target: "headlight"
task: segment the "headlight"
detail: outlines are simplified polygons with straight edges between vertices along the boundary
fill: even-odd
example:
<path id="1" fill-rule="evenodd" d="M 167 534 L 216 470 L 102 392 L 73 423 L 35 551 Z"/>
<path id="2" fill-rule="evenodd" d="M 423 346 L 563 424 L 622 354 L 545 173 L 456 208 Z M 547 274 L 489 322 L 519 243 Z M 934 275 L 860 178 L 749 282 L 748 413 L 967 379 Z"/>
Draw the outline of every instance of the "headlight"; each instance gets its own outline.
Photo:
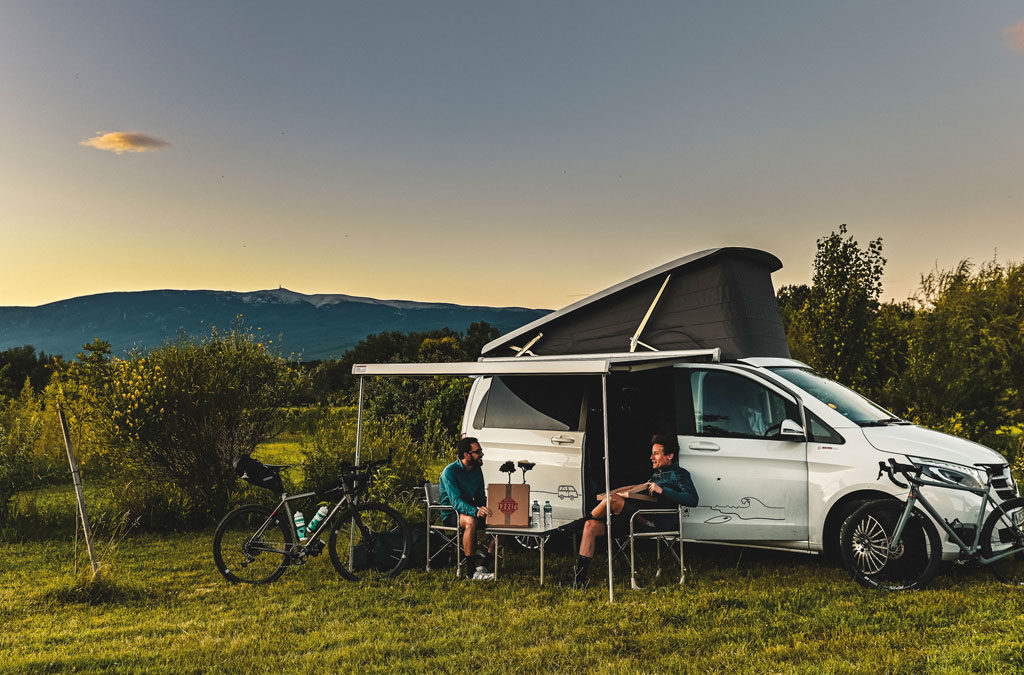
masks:
<path id="1" fill-rule="evenodd" d="M 908 457 L 912 463 L 922 468 L 924 475 L 938 482 L 944 482 L 970 488 L 980 489 L 984 488 L 981 472 L 974 468 L 963 465 L 925 458 L 915 457 Z"/>

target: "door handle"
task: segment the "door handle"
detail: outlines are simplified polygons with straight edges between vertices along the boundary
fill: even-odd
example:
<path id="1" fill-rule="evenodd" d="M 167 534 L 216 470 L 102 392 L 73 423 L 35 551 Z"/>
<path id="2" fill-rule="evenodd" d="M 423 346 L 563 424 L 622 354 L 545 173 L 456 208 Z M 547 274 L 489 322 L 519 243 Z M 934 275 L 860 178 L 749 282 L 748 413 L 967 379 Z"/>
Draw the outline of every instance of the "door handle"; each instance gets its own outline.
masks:
<path id="1" fill-rule="evenodd" d="M 554 436 L 550 439 L 552 444 L 556 444 L 560 445 L 567 444 L 572 444 L 575 442 L 575 438 L 564 436 Z"/>
<path id="2" fill-rule="evenodd" d="M 717 451 L 721 448 L 718 444 L 708 441 L 694 441 L 688 444 L 689 449 L 701 451 Z"/>

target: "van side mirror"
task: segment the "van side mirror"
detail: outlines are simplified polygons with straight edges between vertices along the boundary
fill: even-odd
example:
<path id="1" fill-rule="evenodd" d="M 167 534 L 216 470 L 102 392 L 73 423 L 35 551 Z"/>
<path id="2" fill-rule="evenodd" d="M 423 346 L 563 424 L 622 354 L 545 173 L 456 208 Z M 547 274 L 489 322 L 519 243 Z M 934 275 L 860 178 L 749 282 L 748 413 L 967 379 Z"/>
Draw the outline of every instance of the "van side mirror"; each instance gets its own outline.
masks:
<path id="1" fill-rule="evenodd" d="M 806 439 L 802 426 L 796 422 L 790 419 L 784 419 L 782 422 L 769 428 L 765 435 L 769 438 L 787 440 L 802 440 Z"/>

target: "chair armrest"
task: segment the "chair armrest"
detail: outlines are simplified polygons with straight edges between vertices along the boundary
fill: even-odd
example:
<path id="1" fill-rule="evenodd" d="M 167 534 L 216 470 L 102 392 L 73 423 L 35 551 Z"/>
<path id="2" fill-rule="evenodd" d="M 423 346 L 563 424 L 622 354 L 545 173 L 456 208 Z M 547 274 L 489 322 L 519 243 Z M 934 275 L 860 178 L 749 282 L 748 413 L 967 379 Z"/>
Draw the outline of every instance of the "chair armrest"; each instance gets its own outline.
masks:
<path id="1" fill-rule="evenodd" d="M 632 538 L 636 533 L 634 527 L 636 517 L 644 515 L 668 515 L 675 514 L 679 516 L 680 520 L 680 528 L 681 526 L 681 520 L 685 512 L 689 512 L 687 507 L 681 505 L 674 509 L 640 509 L 636 511 L 630 516 L 629 525 L 630 537 Z M 649 535 L 672 534 L 680 532 L 678 528 L 671 530 L 663 530 L 647 532 L 641 532 L 640 536 Z"/>

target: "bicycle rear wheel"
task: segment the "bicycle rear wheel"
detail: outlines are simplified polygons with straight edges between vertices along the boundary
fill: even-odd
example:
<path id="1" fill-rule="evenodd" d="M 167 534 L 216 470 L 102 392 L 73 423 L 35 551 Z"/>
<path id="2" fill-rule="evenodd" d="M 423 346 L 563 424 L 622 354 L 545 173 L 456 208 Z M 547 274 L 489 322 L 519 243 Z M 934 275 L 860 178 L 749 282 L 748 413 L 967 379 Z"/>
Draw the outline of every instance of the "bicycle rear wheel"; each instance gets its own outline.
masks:
<path id="1" fill-rule="evenodd" d="M 981 537 L 981 549 L 983 558 L 988 559 L 1003 552 L 1010 554 L 985 566 L 1003 583 L 1013 586 L 1024 587 L 1024 498 L 1014 498 L 1006 501 L 995 508 L 983 525 Z"/>
<path id="2" fill-rule="evenodd" d="M 353 507 L 332 520 L 328 548 L 332 563 L 340 575 L 349 580 L 357 580 L 362 576 L 369 575 L 394 576 L 404 568 L 411 549 L 411 532 L 404 518 L 392 508 L 382 504 L 364 503 Z"/>
<path id="3" fill-rule="evenodd" d="M 888 590 L 905 590 L 923 588 L 934 576 L 941 561 L 941 544 L 935 526 L 920 512 L 914 511 L 903 529 L 899 548 L 890 552 L 890 540 L 905 509 L 905 503 L 892 499 L 882 499 L 866 503 L 851 514 L 843 524 L 840 536 L 840 546 L 845 567 L 859 583 L 867 587 Z"/>
<path id="4" fill-rule="evenodd" d="M 217 568 L 224 577 L 233 583 L 261 584 L 276 580 L 283 574 L 290 559 L 290 551 L 292 544 L 291 533 L 285 522 L 266 507 L 259 505 L 246 505 L 233 510 L 224 517 L 216 529 L 213 542 L 213 554 Z"/>

